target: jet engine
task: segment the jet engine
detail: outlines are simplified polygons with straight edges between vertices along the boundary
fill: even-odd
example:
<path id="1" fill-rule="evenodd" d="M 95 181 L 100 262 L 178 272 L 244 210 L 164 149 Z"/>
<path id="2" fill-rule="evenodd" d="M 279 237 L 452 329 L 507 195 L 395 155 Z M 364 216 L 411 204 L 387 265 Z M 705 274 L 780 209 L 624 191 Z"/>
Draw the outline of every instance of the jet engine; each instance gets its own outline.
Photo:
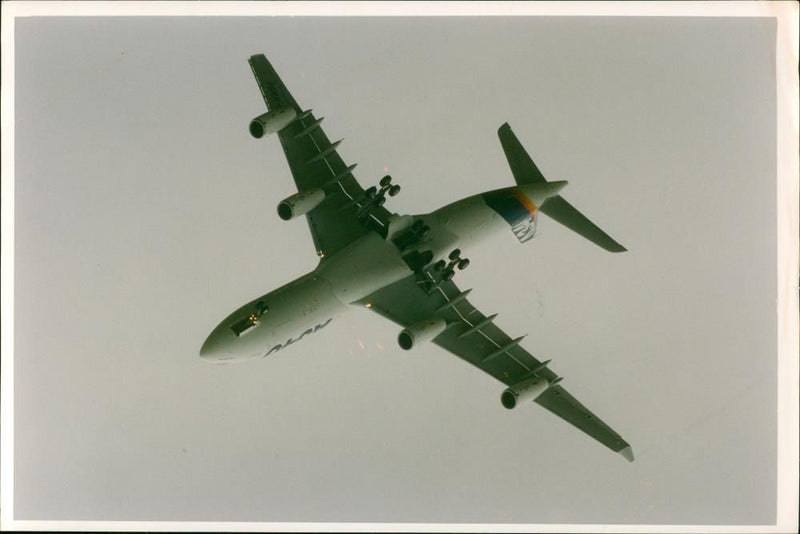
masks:
<path id="1" fill-rule="evenodd" d="M 549 388 L 550 384 L 547 379 L 540 377 L 533 377 L 522 381 L 506 389 L 501 396 L 501 402 L 506 409 L 513 409 L 517 404 L 528 401 L 533 401 L 540 395 Z"/>
<path id="2" fill-rule="evenodd" d="M 278 204 L 277 211 L 280 218 L 284 220 L 289 220 L 299 215 L 305 214 L 320 204 L 325 197 L 325 193 L 320 189 L 311 189 L 313 190 L 299 192 L 285 199 Z"/>
<path id="3" fill-rule="evenodd" d="M 266 134 L 271 134 L 280 131 L 292 122 L 297 116 L 296 111 L 292 108 L 282 108 L 269 111 L 255 118 L 250 122 L 249 127 L 250 134 L 255 138 L 260 138 Z"/>
<path id="4" fill-rule="evenodd" d="M 398 336 L 398 343 L 403 350 L 408 350 L 419 343 L 423 343 L 431 340 L 446 329 L 446 322 L 440 318 L 432 318 L 417 323 L 408 327 L 400 332 Z"/>

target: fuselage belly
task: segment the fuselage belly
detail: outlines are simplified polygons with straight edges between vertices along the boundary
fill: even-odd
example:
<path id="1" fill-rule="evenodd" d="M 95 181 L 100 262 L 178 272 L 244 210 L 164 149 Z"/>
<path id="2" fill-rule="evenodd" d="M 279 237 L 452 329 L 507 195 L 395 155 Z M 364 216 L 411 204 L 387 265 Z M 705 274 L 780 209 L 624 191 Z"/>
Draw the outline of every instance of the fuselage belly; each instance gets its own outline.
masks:
<path id="1" fill-rule="evenodd" d="M 351 304 L 386 286 L 411 275 L 413 271 L 401 257 L 403 252 L 388 239 L 383 239 L 377 232 L 369 232 L 332 257 L 323 259 L 313 271 L 267 294 L 252 300 L 229 315 L 210 334 L 201 349 L 201 356 L 206 360 L 222 363 L 245 360 L 271 355 L 326 327 L 333 319 L 352 308 Z M 456 247 L 469 248 L 476 242 L 507 228 L 501 217 L 477 195 L 451 204 L 431 213 L 413 217 L 424 222 L 431 229 L 425 239 L 414 244 L 414 248 L 432 251 L 434 260 L 443 257 Z"/>

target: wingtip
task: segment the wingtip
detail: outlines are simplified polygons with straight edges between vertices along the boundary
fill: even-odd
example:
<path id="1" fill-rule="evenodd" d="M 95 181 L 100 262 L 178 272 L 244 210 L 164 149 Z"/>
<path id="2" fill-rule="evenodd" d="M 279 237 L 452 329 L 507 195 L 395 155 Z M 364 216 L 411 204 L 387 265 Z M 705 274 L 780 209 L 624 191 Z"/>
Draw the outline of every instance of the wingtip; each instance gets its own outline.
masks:
<path id="1" fill-rule="evenodd" d="M 635 459 L 632 450 L 631 446 L 628 446 L 618 452 L 629 462 L 633 462 Z"/>
<path id="2" fill-rule="evenodd" d="M 498 129 L 498 134 L 500 134 L 505 130 L 510 130 L 510 126 L 508 122 L 504 122 Z"/>

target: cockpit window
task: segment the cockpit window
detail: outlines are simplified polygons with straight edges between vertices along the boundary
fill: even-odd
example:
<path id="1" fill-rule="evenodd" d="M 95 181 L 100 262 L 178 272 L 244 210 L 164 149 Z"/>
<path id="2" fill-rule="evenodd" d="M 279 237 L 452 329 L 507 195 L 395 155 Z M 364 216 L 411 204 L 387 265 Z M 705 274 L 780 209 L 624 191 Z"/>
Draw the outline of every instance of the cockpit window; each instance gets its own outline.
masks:
<path id="1" fill-rule="evenodd" d="M 231 325 L 231 329 L 238 338 L 251 331 L 261 324 L 261 317 L 269 311 L 269 307 L 262 301 L 258 301 L 255 305 L 253 311 L 247 316 L 235 322 Z"/>
<path id="2" fill-rule="evenodd" d="M 265 314 L 269 309 L 269 307 L 262 301 L 258 301 L 255 306 L 255 312 L 258 317 L 259 317 Z"/>

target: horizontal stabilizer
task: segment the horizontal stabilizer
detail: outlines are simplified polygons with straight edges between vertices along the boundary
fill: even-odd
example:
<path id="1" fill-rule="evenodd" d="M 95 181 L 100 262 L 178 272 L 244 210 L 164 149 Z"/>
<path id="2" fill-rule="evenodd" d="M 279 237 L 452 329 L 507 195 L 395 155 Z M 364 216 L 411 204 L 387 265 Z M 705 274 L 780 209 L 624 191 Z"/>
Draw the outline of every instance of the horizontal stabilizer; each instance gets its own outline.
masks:
<path id="1" fill-rule="evenodd" d="M 559 195 L 549 197 L 539 208 L 541 212 L 606 250 L 613 252 L 622 252 L 627 250 L 593 223 Z M 513 175 L 517 184 L 542 183 L 548 183 L 525 149 L 519 141 L 508 123 L 504 123 L 498 130 L 499 138 Z M 560 182 L 550 182 L 555 184 Z"/>
<path id="2" fill-rule="evenodd" d="M 517 138 L 508 123 L 504 123 L 498 130 L 498 135 L 513 175 L 518 184 L 538 182 L 546 182 L 546 180 Z"/>
<path id="3" fill-rule="evenodd" d="M 550 197 L 538 210 L 551 218 L 608 251 L 613 252 L 625 252 L 627 249 L 617 242 L 583 215 L 561 196 Z"/>

